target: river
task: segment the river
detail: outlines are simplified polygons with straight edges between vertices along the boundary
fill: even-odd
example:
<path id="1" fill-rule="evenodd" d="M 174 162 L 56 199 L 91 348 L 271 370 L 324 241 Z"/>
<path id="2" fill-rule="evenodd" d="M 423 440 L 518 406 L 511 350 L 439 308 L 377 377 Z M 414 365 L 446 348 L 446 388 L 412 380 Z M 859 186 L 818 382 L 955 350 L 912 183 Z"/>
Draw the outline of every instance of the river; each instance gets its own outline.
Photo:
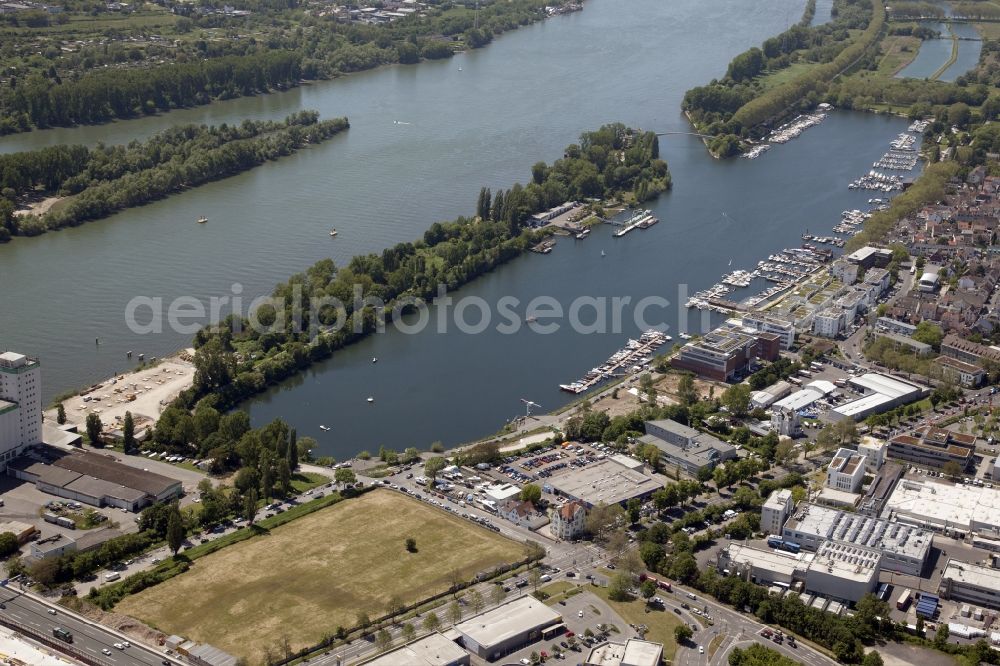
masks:
<path id="1" fill-rule="evenodd" d="M 0 150 L 18 150 L 61 142 L 122 142 L 180 122 L 231 123 L 244 118 L 277 118 L 301 108 L 317 108 L 323 116 L 349 115 L 353 128 L 325 144 L 243 174 L 101 221 L 0 247 L 0 311 L 4 312 L 0 345 L 42 357 L 45 399 L 126 368 L 126 350 L 160 356 L 189 344 L 190 333 L 135 334 L 125 325 L 124 310 L 132 297 L 226 296 L 238 282 L 245 298 L 267 292 L 278 281 L 328 255 L 341 265 L 352 256 L 418 237 L 431 222 L 470 213 L 480 186 L 504 187 L 529 178 L 532 162 L 553 159 L 582 131 L 613 120 L 661 132 L 690 130 L 678 108 L 685 90 L 721 74 L 733 55 L 785 29 L 801 15 L 804 0 L 777 0 L 765 6 L 750 0 L 633 1 L 626 9 L 612 0 L 588 0 L 585 10 L 526 27 L 451 61 L 382 69 L 269 96 L 235 100 L 136 121 L 12 136 L 0 141 Z M 906 126 L 901 119 L 835 112 L 826 122 L 755 160 L 712 160 L 696 137 L 663 136 L 660 149 L 674 173 L 675 189 L 656 204 L 661 224 L 616 240 L 604 228 L 580 243 L 562 240 L 551 255 L 524 257 L 462 290 L 494 301 L 497 296 L 658 295 L 674 300 L 679 282 L 698 290 L 714 282 L 728 264 L 750 268 L 771 250 L 796 243 L 805 226 L 816 232 L 834 225 L 841 210 L 858 206 L 866 197 L 845 187 L 882 153 L 889 138 Z M 569 398 L 555 387 L 583 375 L 636 332 L 634 326 L 612 334 L 481 334 L 380 334 L 250 403 L 254 423 L 279 415 L 320 440 L 322 452 L 342 457 L 360 449 L 462 441 L 496 428 L 519 410 L 522 396 L 552 409 Z M 335 240 L 326 235 L 331 225 L 341 232 Z"/>

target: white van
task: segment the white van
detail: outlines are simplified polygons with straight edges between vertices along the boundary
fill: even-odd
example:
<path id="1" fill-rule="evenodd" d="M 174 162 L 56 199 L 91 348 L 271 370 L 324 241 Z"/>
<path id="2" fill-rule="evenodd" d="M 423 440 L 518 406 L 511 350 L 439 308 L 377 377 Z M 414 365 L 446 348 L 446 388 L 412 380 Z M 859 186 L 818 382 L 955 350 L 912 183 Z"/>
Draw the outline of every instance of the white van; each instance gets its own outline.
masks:
<path id="1" fill-rule="evenodd" d="M 111 582 L 119 580 L 121 576 L 117 571 L 113 573 L 109 573 L 104 576 L 106 582 Z"/>

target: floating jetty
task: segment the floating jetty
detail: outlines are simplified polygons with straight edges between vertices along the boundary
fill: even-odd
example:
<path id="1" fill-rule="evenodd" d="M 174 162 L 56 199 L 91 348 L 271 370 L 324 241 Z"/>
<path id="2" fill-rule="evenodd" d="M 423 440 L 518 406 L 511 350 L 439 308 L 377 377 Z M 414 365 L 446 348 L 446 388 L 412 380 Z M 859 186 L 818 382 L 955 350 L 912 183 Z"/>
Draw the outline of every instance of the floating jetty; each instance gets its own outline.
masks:
<path id="1" fill-rule="evenodd" d="M 530 248 L 531 251 L 542 254 L 546 254 L 550 253 L 556 244 L 556 241 L 551 239 L 547 239 Z"/>
<path id="2" fill-rule="evenodd" d="M 796 118 L 772 131 L 767 140 L 774 143 L 785 143 L 797 137 L 805 130 L 822 122 L 826 117 L 826 113 L 820 113 L 816 114 L 805 114 L 797 116 Z"/>
<path id="3" fill-rule="evenodd" d="M 867 174 L 851 182 L 848 186 L 849 189 L 863 189 L 889 192 L 902 189 L 902 176 L 878 172 L 873 169 Z"/>
<path id="4" fill-rule="evenodd" d="M 619 238 L 636 229 L 646 229 L 658 223 L 659 219 L 654 216 L 650 210 L 641 210 L 636 212 L 625 221 L 619 225 L 622 227 L 613 233 L 614 238 Z"/>
<path id="5" fill-rule="evenodd" d="M 644 365 L 650 362 L 653 351 L 672 339 L 670 335 L 651 329 L 644 332 L 638 340 L 630 339 L 625 347 L 612 354 L 605 363 L 589 372 L 581 379 L 571 383 L 558 385 L 561 390 L 576 394 L 585 392 L 601 382 L 612 377 L 625 372 L 634 367 Z"/>
<path id="6" fill-rule="evenodd" d="M 755 146 L 745 153 L 740 156 L 747 159 L 755 159 L 760 156 L 771 148 L 770 144 L 760 144 Z"/>

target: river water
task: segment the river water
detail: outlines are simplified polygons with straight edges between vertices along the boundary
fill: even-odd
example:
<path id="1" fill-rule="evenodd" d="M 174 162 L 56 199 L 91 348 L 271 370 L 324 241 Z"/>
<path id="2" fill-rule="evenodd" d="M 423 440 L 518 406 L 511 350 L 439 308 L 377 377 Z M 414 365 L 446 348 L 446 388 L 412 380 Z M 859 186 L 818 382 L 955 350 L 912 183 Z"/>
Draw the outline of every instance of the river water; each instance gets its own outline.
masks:
<path id="1" fill-rule="evenodd" d="M 190 344 L 189 332 L 138 335 L 125 325 L 125 308 L 133 297 L 230 296 L 236 282 L 247 300 L 325 256 L 342 265 L 352 256 L 418 237 L 431 222 L 470 213 L 480 186 L 503 187 L 530 178 L 530 165 L 540 159 L 551 161 L 582 131 L 612 120 L 662 132 L 690 130 L 678 107 L 685 90 L 721 74 L 731 56 L 788 27 L 801 15 L 804 0 L 775 0 L 765 5 L 749 0 L 637 0 L 624 7 L 613 0 L 588 0 L 585 11 L 549 20 L 503 36 L 487 48 L 444 62 L 383 69 L 264 97 L 237 100 L 126 123 L 32 133 L 0 140 L 0 150 L 15 150 L 62 142 L 122 142 L 179 122 L 231 123 L 244 118 L 278 118 L 303 107 L 352 118 L 352 129 L 320 146 L 250 172 L 93 223 L 0 247 L 0 346 L 42 357 L 45 397 L 94 381 L 126 367 L 126 350 L 160 356 Z M 695 136 L 662 136 L 660 153 L 669 161 L 676 188 L 654 205 L 661 224 L 616 240 L 605 227 L 583 242 L 561 240 L 552 255 L 524 257 L 461 290 L 495 304 L 498 297 L 550 295 L 564 303 L 576 296 L 661 296 L 676 304 L 678 284 L 690 284 L 692 292 L 714 283 L 728 266 L 749 268 L 774 249 L 797 244 L 801 231 L 827 232 L 844 209 L 861 206 L 868 195 L 846 190 L 846 182 L 865 172 L 905 123 L 897 118 L 835 112 L 826 122 L 756 160 L 713 161 Z M 552 409 L 569 399 L 556 385 L 579 378 L 639 331 L 629 314 L 620 332 L 580 335 L 565 326 L 552 335 L 461 332 L 377 335 L 248 404 L 255 424 L 279 415 L 319 440 L 322 452 L 341 457 L 363 448 L 425 446 L 434 440 L 456 443 L 498 428 L 520 410 L 522 397 Z M 658 318 L 677 326 L 676 305 Z M 332 225 L 341 232 L 335 240 L 326 233 Z"/>
<path id="2" fill-rule="evenodd" d="M 940 33 L 942 38 L 930 39 L 922 41 L 916 57 L 896 75 L 900 78 L 926 78 L 932 75 L 950 59 L 953 43 L 949 31 L 949 24 L 938 21 L 922 22 L 922 24 Z M 937 78 L 941 81 L 950 82 L 975 68 L 979 60 L 982 46 L 981 37 L 973 25 L 966 23 L 951 23 L 950 29 L 958 38 L 958 52 L 956 60 Z"/>

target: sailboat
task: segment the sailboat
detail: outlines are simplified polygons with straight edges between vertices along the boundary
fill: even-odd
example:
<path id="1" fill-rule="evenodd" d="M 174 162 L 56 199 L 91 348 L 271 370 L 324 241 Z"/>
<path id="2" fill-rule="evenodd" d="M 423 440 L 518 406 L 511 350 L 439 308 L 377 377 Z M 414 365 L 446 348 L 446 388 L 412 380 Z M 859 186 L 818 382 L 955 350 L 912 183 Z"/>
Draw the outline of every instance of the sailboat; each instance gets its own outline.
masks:
<path id="1" fill-rule="evenodd" d="M 602 248 L 601 255 L 603 257 L 607 256 L 606 255 L 605 251 Z"/>
<path id="2" fill-rule="evenodd" d="M 377 363 L 378 359 L 377 357 L 373 357 L 371 362 L 374 364 Z"/>
<path id="3" fill-rule="evenodd" d="M 732 265 L 732 260 L 733 262 L 732 258 L 731 258 L 728 265 L 731 267 Z"/>

